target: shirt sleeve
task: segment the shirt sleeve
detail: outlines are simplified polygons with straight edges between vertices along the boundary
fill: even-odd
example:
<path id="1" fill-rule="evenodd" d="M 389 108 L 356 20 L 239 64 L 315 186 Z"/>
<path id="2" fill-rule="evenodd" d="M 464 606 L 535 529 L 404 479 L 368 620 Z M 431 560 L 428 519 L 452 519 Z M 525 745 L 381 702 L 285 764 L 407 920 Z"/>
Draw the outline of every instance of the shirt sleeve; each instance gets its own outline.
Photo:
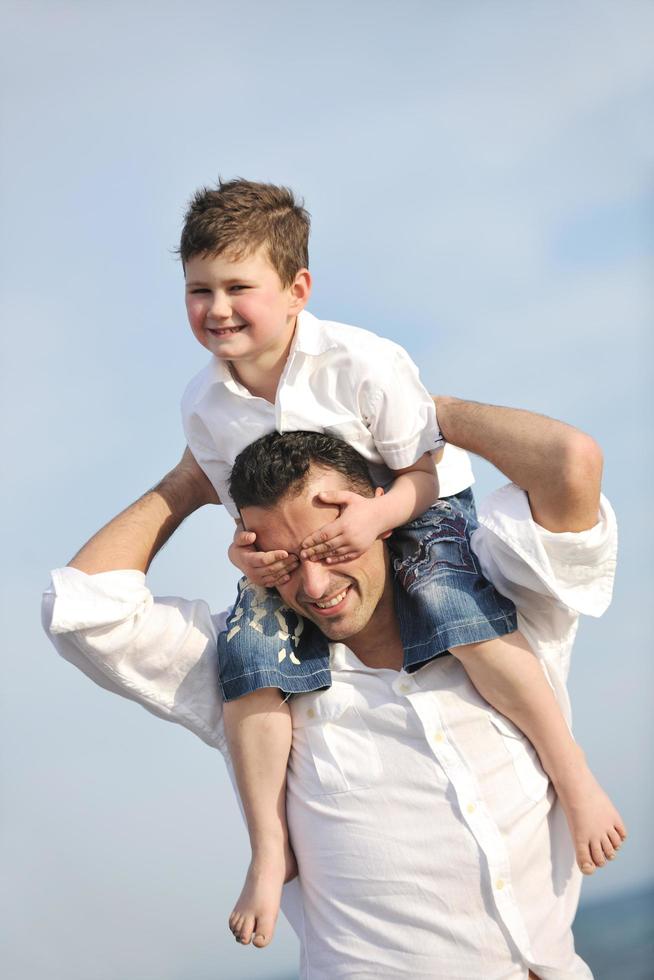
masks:
<path id="1" fill-rule="evenodd" d="M 185 439 L 196 461 L 212 484 L 223 504 L 225 493 L 221 480 L 223 461 L 220 457 L 220 453 L 210 432 L 197 409 L 199 380 L 203 377 L 204 371 L 198 376 L 190 381 L 183 394 L 180 405 L 181 420 Z"/>
<path id="2" fill-rule="evenodd" d="M 369 427 L 379 454 L 390 469 L 397 470 L 413 465 L 424 453 L 438 450 L 445 444 L 439 429 L 433 400 L 420 381 L 417 367 L 402 348 L 391 342 L 387 342 L 387 348 L 375 360 L 374 368 L 361 386 L 360 395 L 361 412 Z"/>
<path id="3" fill-rule="evenodd" d="M 503 595 L 511 599 L 516 605 L 519 628 L 542 663 L 566 716 L 570 719 L 570 705 L 565 685 L 580 614 L 600 616 L 610 604 L 616 565 L 617 529 L 615 515 L 608 500 L 602 496 L 597 524 L 587 531 L 557 533 L 546 530 L 533 520 L 526 492 L 512 484 L 501 488 L 484 501 L 480 508 L 480 527 L 472 533 L 471 543 L 485 575 Z"/>
<path id="4" fill-rule="evenodd" d="M 500 489 L 484 500 L 479 509 L 481 528 L 473 533 L 472 544 L 484 571 L 494 584 L 501 582 L 517 605 L 529 591 L 545 596 L 576 613 L 599 617 L 611 602 L 617 556 L 617 522 L 609 501 L 602 495 L 597 524 L 587 531 L 556 533 L 543 528 L 533 520 L 526 492 L 511 484 Z"/>
<path id="5" fill-rule="evenodd" d="M 108 690 L 135 701 L 159 717 L 183 725 L 209 745 L 225 753 L 226 747 L 222 718 L 222 699 L 219 687 L 216 636 L 224 624 L 225 614 L 213 618 L 206 603 L 172 598 L 154 598 L 145 584 L 145 576 L 139 571 L 124 570 L 88 575 L 77 569 L 67 567 L 52 571 L 51 587 L 44 593 L 42 607 L 44 629 L 61 656 L 80 669 L 96 683 Z"/>

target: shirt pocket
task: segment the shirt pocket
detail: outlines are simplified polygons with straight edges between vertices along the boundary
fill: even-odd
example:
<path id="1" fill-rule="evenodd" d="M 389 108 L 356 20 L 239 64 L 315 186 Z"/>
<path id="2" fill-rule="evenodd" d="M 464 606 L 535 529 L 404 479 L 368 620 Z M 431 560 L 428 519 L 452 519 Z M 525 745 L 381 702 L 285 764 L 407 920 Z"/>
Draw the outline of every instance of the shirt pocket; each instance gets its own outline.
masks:
<path id="1" fill-rule="evenodd" d="M 516 774 L 523 789 L 528 798 L 536 802 L 541 800 L 547 791 L 549 784 L 549 780 L 541 765 L 538 755 L 532 744 L 522 732 L 511 722 L 498 712 L 490 711 L 489 716 L 492 724 L 502 737 L 506 749 L 511 758 Z"/>
<path id="2" fill-rule="evenodd" d="M 372 734 L 356 706 L 351 692 L 336 696 L 332 687 L 329 691 L 296 696 L 291 701 L 293 725 L 293 749 L 289 765 L 301 783 L 304 796 L 324 796 L 369 788 L 380 780 L 383 772 L 380 754 Z"/>

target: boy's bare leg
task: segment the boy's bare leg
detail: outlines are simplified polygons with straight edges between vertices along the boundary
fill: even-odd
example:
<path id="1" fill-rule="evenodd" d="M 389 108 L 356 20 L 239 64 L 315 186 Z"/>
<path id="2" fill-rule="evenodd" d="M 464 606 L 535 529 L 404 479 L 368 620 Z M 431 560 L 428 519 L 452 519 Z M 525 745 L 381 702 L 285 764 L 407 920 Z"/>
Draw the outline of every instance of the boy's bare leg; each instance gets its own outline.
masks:
<path id="1" fill-rule="evenodd" d="M 292 728 L 289 707 L 277 689 L 265 688 L 224 704 L 224 719 L 226 734 L 250 837 L 252 857 L 243 888 L 230 916 L 229 925 L 237 941 L 247 945 L 252 940 L 256 947 L 265 947 L 271 940 L 278 915 L 283 883 L 297 875 L 296 862 L 289 844 L 285 805 L 286 789 L 286 769 L 291 746 Z"/>
<path id="2" fill-rule="evenodd" d="M 452 648 L 451 652 L 460 660 L 475 687 L 490 704 L 507 717 L 529 738 L 538 753 L 544 769 L 550 777 L 566 815 L 574 843 L 578 865 L 583 873 L 591 874 L 613 857 L 627 835 L 620 815 L 589 769 L 584 754 L 572 737 L 552 690 L 536 657 L 520 632 L 516 632 L 504 637 L 481 643 Z"/>

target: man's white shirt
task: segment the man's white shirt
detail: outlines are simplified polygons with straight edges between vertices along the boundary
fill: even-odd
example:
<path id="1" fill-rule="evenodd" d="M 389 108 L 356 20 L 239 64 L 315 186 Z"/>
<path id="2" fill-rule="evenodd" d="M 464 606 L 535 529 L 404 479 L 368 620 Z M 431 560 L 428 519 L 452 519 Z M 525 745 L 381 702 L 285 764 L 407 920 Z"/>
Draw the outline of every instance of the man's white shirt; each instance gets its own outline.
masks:
<path id="1" fill-rule="evenodd" d="M 301 878 L 285 888 L 284 909 L 301 939 L 301 980 L 397 980 L 510 980 L 526 977 L 529 966 L 543 980 L 591 978 L 589 968 L 575 955 L 571 930 L 581 882 L 563 813 L 529 743 L 514 726 L 482 700 L 454 657 L 442 657 L 413 674 L 367 668 L 343 644 L 331 644 L 332 688 L 292 698 L 293 742 L 288 777 L 288 820 Z M 159 716 L 181 724 L 222 752 L 232 773 L 223 730 L 215 635 L 224 626 L 225 614 L 212 616 L 206 602 L 152 597 L 139 571 L 116 571 L 90 576 L 66 567 L 53 572 L 51 589 L 44 595 L 44 624 L 60 654 L 105 688 L 137 701 Z M 610 602 L 617 546 L 616 518 L 603 497 L 598 524 L 587 532 L 554 534 L 533 523 L 525 493 L 511 484 L 492 495 L 481 509 L 481 525 L 471 539 L 486 576 L 517 605 L 519 625 L 538 657 L 569 720 L 566 680 L 579 614 L 600 615 Z"/>
<path id="2" fill-rule="evenodd" d="M 254 440 L 273 431 L 284 432 L 296 430 L 323 432 L 349 442 L 366 460 L 375 483 L 386 488 L 393 478 L 391 472 L 413 465 L 423 454 L 444 447 L 438 427 L 433 400 L 419 380 L 418 369 L 401 346 L 358 327 L 318 319 L 307 311 L 300 312 L 292 346 L 273 404 L 252 394 L 232 374 L 227 363 L 213 356 L 207 366 L 191 380 L 182 398 L 182 420 L 187 443 L 233 518 L 239 516 L 228 490 L 229 478 L 236 456 Z M 468 454 L 447 443 L 437 469 L 441 497 L 454 495 L 473 484 L 473 475 Z"/>

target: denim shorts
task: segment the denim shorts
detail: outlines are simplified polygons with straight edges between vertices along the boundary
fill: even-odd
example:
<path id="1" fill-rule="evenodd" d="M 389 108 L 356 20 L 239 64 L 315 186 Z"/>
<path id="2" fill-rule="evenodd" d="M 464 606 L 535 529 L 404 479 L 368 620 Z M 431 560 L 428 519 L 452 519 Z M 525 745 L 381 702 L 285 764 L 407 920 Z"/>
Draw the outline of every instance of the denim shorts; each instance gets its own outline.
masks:
<path id="1" fill-rule="evenodd" d="M 420 517 L 395 531 L 388 541 L 394 575 L 395 604 L 404 651 L 404 669 L 411 672 L 449 651 L 450 647 L 490 640 L 517 630 L 515 607 L 484 578 L 470 544 L 470 534 L 478 526 L 472 490 L 468 489 L 453 497 L 442 498 Z M 237 601 L 218 640 L 220 682 L 224 700 L 233 700 L 258 689 L 274 687 L 286 694 L 307 692 L 331 686 L 328 641 L 317 626 L 283 604 L 276 590 L 257 586 L 243 578 L 239 581 Z"/>

